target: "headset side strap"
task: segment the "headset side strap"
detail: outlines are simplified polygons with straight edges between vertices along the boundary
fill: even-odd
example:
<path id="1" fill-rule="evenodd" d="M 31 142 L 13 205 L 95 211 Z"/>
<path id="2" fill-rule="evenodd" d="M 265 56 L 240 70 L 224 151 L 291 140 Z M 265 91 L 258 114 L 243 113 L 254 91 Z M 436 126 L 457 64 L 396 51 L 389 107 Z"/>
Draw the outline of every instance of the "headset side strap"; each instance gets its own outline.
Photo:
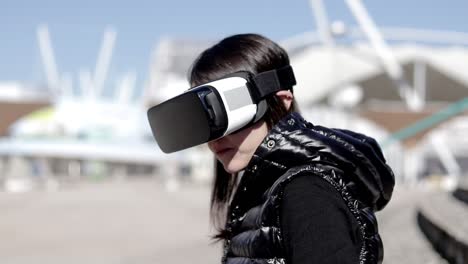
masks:
<path id="1" fill-rule="evenodd" d="M 282 68 L 276 70 L 272 70 L 260 73 L 253 77 L 253 80 L 256 86 L 251 93 L 255 102 L 259 102 L 267 96 L 281 90 L 291 89 L 296 83 L 295 77 L 291 66 L 289 65 Z"/>

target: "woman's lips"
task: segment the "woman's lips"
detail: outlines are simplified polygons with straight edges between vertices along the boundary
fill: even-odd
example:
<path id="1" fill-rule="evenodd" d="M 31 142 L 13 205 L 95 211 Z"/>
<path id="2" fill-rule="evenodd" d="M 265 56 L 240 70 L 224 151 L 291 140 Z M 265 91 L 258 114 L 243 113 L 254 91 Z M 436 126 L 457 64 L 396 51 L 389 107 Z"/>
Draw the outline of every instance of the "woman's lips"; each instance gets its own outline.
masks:
<path id="1" fill-rule="evenodd" d="M 231 148 L 223 148 L 225 149 L 216 150 L 215 152 L 217 156 L 220 156 L 227 153 L 231 150 L 233 149 Z"/>

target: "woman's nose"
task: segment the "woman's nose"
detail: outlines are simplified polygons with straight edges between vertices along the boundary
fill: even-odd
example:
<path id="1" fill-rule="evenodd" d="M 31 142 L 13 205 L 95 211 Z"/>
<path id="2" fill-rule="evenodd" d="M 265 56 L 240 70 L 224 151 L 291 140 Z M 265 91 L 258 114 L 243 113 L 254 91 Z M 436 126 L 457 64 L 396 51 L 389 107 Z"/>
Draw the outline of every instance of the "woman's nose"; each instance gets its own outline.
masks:
<path id="1" fill-rule="evenodd" d="M 208 147 L 209 147 L 211 151 L 213 151 L 217 149 L 219 149 L 225 145 L 226 145 L 226 138 L 224 137 L 222 138 L 221 138 L 208 142 Z"/>

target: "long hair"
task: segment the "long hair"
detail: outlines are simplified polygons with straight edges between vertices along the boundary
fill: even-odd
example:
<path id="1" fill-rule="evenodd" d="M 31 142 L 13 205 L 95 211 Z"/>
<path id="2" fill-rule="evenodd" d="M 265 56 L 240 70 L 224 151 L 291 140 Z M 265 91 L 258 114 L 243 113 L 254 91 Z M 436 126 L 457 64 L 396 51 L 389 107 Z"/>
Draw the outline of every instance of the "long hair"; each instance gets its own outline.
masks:
<path id="1" fill-rule="evenodd" d="M 241 34 L 228 37 L 201 53 L 191 66 L 188 78 L 191 85 L 195 86 L 221 78 L 225 75 L 239 71 L 247 71 L 253 74 L 257 74 L 262 72 L 280 68 L 289 64 L 289 58 L 285 50 L 277 44 L 266 37 L 256 34 Z M 238 173 L 232 175 L 224 170 L 223 166 L 219 161 L 215 161 L 215 177 L 213 183 L 211 195 L 211 208 L 210 212 L 211 220 L 218 232 L 214 237 L 220 239 L 228 237 L 228 233 L 224 230 L 229 203 L 234 193 L 238 179 Z M 281 100 L 274 94 L 266 98 L 268 108 L 263 118 L 266 123 L 269 130 L 281 119 L 290 112 L 296 111 L 296 105 L 293 100 L 290 109 L 286 109 Z M 283 87 L 292 90 L 292 87 Z"/>

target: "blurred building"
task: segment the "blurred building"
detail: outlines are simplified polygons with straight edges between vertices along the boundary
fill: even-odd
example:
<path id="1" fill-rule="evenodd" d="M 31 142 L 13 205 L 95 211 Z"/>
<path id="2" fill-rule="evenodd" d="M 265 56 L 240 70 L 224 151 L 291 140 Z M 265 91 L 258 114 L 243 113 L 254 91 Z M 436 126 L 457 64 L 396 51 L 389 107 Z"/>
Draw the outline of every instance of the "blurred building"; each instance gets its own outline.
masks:
<path id="1" fill-rule="evenodd" d="M 146 105 L 150 106 L 166 100 L 181 93 L 189 88 L 188 79 L 187 77 L 191 64 L 202 51 L 212 45 L 214 41 L 199 39 L 193 39 L 173 38 L 165 37 L 160 40 L 153 51 L 151 57 L 148 85 L 144 96 Z"/>
<path id="2" fill-rule="evenodd" d="M 8 130 L 11 125 L 22 117 L 30 113 L 50 105 L 52 97 L 45 90 L 15 82 L 0 82 L 0 111 L 1 115 L 0 122 L 0 137 L 8 135 Z"/>
<path id="3" fill-rule="evenodd" d="M 351 114 L 372 123 L 388 133 L 383 137 L 374 135 L 388 152 L 390 161 L 400 179 L 412 180 L 435 173 L 428 170 L 428 160 L 437 160 L 444 174 L 458 174 L 468 170 L 465 160 L 468 147 L 464 138 L 460 136 L 467 123 L 465 99 L 468 95 L 468 76 L 464 70 L 468 65 L 468 50 L 462 46 L 436 46 L 402 43 L 393 44 L 390 49 L 403 70 L 404 76 L 413 89 L 414 95 L 420 102 L 420 109 L 411 109 L 399 92 L 398 88 L 385 70 L 372 47 L 366 44 L 357 43 L 349 45 L 338 45 L 332 48 L 314 45 L 291 57 L 298 77 L 297 97 L 304 109 L 313 112 L 317 107 L 335 109 L 333 117 L 328 117 L 322 113 L 316 123 L 326 119 L 334 120 L 334 126 L 348 126 L 350 122 L 347 115 Z M 353 129 L 373 135 L 373 131 L 353 126 Z M 395 145 L 402 150 L 389 151 Z M 452 136 L 447 135 L 447 131 L 452 131 Z M 434 139 L 436 133 L 438 140 Z"/>
<path id="4" fill-rule="evenodd" d="M 36 185 L 44 187 L 55 186 L 59 183 L 88 179 L 123 178 L 127 176 L 180 175 L 192 160 L 179 158 L 183 155 L 163 155 L 152 137 L 146 115 L 146 107 L 141 95 L 136 97 L 136 72 L 125 72 L 109 82 L 107 74 L 111 60 L 116 34 L 114 30 L 108 29 L 104 32 L 101 49 L 97 59 L 95 69 L 84 69 L 74 76 L 61 72 L 56 66 L 55 59 L 47 26 L 41 25 L 37 30 L 39 48 L 44 68 L 46 83 L 43 87 L 26 86 L 15 82 L 0 83 L 0 185 L 11 191 L 29 190 Z M 112 86 L 110 96 L 103 92 L 105 86 Z"/>

